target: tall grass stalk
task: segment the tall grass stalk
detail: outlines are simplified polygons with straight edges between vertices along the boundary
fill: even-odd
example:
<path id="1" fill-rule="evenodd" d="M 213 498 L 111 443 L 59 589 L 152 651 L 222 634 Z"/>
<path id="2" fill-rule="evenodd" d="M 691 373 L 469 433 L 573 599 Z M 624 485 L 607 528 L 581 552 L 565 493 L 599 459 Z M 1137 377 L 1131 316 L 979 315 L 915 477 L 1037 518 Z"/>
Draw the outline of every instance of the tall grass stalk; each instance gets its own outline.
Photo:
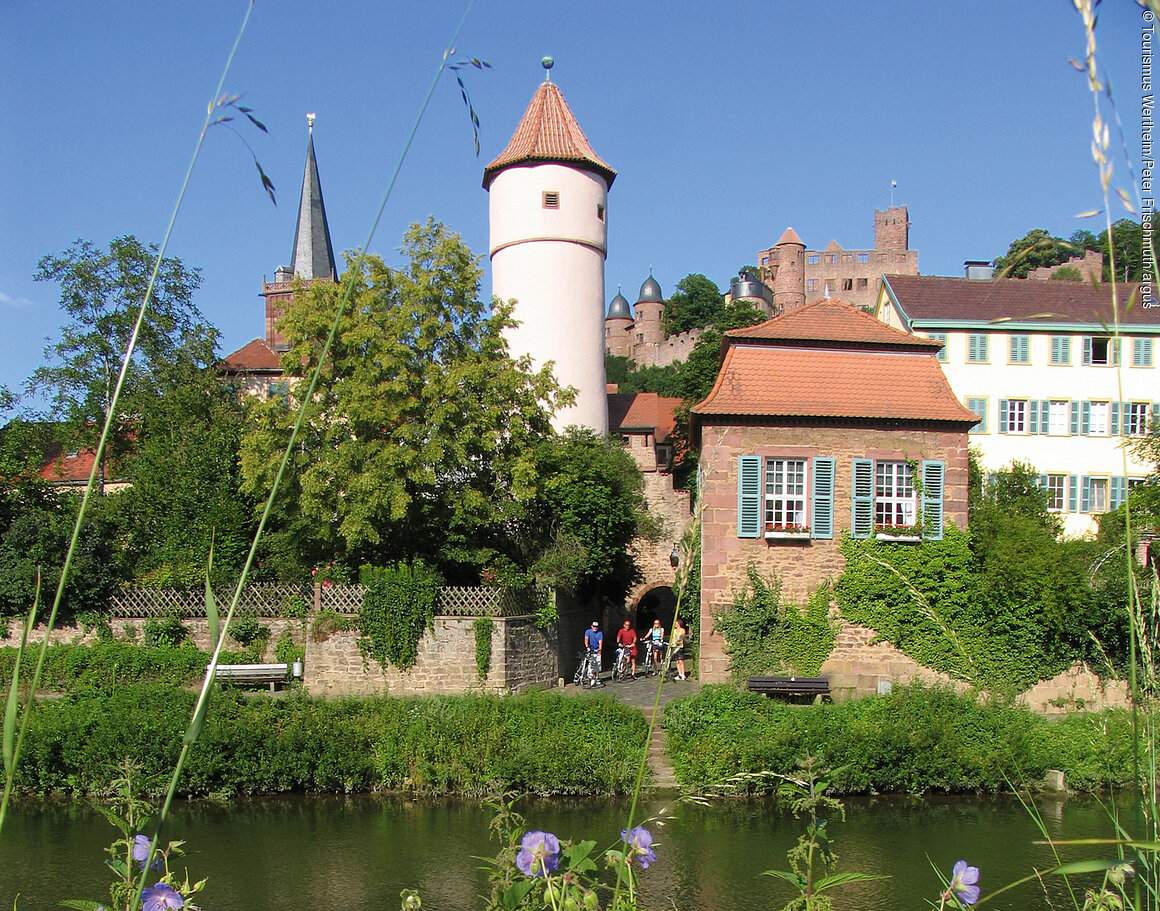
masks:
<path id="1" fill-rule="evenodd" d="M 98 443 L 90 476 L 81 500 L 50 612 L 45 625 L 45 634 L 30 685 L 14 748 L 11 766 L 6 770 L 4 795 L 0 803 L 0 835 L 13 787 L 15 772 L 50 640 L 90 501 L 97 486 L 106 447 L 121 394 L 169 241 L 206 134 L 215 121 L 215 112 L 234 101 L 222 94 L 225 81 L 249 19 L 254 4 L 250 1 L 224 66 L 215 91 L 207 106 L 205 117 L 158 252 L 123 358 L 121 369 L 105 415 L 105 422 Z"/>

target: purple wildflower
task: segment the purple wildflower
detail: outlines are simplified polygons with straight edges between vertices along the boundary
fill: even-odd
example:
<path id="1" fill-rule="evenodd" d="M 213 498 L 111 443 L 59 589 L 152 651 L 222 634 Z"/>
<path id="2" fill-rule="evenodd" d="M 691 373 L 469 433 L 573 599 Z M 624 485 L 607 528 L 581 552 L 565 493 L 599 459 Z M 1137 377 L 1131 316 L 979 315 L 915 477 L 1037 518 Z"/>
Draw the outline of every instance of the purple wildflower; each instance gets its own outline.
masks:
<path id="1" fill-rule="evenodd" d="M 966 905 L 973 905 L 980 899 L 980 888 L 977 884 L 979 879 L 979 869 L 973 866 L 969 866 L 965 860 L 958 860 L 953 868 L 951 881 L 947 891 Z"/>
<path id="2" fill-rule="evenodd" d="M 529 877 L 543 877 L 558 867 L 560 846 L 558 838 L 553 834 L 537 830 L 525 833 L 521 841 L 521 849 L 517 856 L 516 863 L 519 870 Z"/>
<path id="3" fill-rule="evenodd" d="M 651 846 L 653 841 L 651 833 L 641 825 L 629 830 L 622 830 L 622 840 L 630 847 L 628 858 L 630 864 L 634 857 L 639 860 L 642 869 L 646 869 L 656 861 L 656 855 Z"/>
<path id="4" fill-rule="evenodd" d="M 183 908 L 184 902 L 180 894 L 165 883 L 160 882 L 142 892 L 142 911 L 171 911 Z"/>
<path id="5" fill-rule="evenodd" d="M 134 843 L 132 847 L 132 859 L 143 867 L 144 867 L 148 859 L 151 848 L 151 842 L 149 838 L 141 833 L 135 836 Z M 154 858 L 151 869 L 160 870 L 162 866 L 162 858 L 159 852 Z"/>

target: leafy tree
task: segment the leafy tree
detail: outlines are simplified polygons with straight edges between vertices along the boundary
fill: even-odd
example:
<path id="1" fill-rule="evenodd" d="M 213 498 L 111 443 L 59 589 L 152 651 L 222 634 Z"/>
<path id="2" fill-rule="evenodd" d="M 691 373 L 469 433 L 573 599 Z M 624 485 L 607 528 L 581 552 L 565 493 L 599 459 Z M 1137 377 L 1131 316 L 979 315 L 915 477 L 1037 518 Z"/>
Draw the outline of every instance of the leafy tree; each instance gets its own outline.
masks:
<path id="1" fill-rule="evenodd" d="M 1051 273 L 1050 279 L 1054 280 L 1077 281 L 1081 281 L 1085 278 L 1082 273 L 1078 268 L 1070 266 L 1062 266 Z"/>
<path id="2" fill-rule="evenodd" d="M 700 328 L 716 321 L 719 311 L 724 307 L 724 296 L 715 283 L 701 273 L 690 273 L 679 281 L 674 292 L 666 303 L 662 326 L 663 332 L 667 335 L 676 334 L 694 328 Z"/>
<path id="3" fill-rule="evenodd" d="M 572 427 L 564 436 L 543 438 L 536 450 L 536 468 L 541 481 L 539 494 L 528 510 L 524 528 L 524 550 L 539 580 L 589 594 L 622 595 L 636 576 L 636 567 L 628 546 L 637 537 L 656 539 L 662 531 L 659 523 L 649 515 L 642 477 L 637 464 L 619 443 L 597 436 L 589 430 Z"/>
<path id="4" fill-rule="evenodd" d="M 44 454 L 49 450 L 51 428 L 41 423 L 12 420 L 0 433 L 0 618 L 27 614 L 34 601 L 38 571 L 41 577 L 41 606 L 50 603 L 58 582 L 78 503 L 75 497 L 60 495 L 37 475 Z M 100 531 L 100 522 L 86 524 L 78 544 L 63 605 L 66 616 L 85 610 L 103 610 L 115 580 L 115 565 L 108 535 Z"/>
<path id="5" fill-rule="evenodd" d="M 346 281 L 354 280 L 353 293 L 328 356 L 280 497 L 269 553 L 288 571 L 335 557 L 349 565 L 398 563 L 423 555 L 451 582 L 476 580 L 480 569 L 507 546 L 506 526 L 537 493 L 536 444 L 551 432 L 548 413 L 566 401 L 547 368 L 533 372 L 529 358 L 511 359 L 501 330 L 512 324 L 510 306 L 497 302 L 490 310 L 479 300 L 479 264 L 457 235 L 430 220 L 407 231 L 401 250 L 407 263 L 398 270 L 371 255 L 358 275 L 347 272 L 341 284 L 317 283 L 302 291 L 283 319 L 282 328 L 291 346 L 281 364 L 296 387 L 317 365 Z M 295 419 L 294 409 L 276 398 L 255 407 L 241 447 L 243 492 L 264 501 Z"/>
<path id="6" fill-rule="evenodd" d="M 120 532 L 127 572 L 138 580 L 151 580 L 163 584 L 195 584 L 204 578 L 212 540 L 215 572 L 230 578 L 241 568 L 252 533 L 253 510 L 249 500 L 238 493 L 241 481 L 238 463 L 244 413 L 233 390 L 219 381 L 213 370 L 179 362 L 159 371 L 163 393 L 141 400 L 134 423 L 135 441 L 132 451 L 120 466 L 132 484 L 105 505 Z"/>
<path id="7" fill-rule="evenodd" d="M 1109 247 L 1108 233 L 1106 229 L 1100 234 L 1095 248 L 1104 253 L 1104 264 L 1103 281 L 1111 281 L 1112 258 L 1111 254 L 1114 250 L 1116 281 L 1124 281 L 1137 282 L 1142 280 L 1143 257 L 1142 253 L 1143 241 L 1142 224 L 1130 218 L 1122 218 L 1112 225 L 1112 242 Z"/>
<path id="8" fill-rule="evenodd" d="M 107 250 L 97 249 L 89 241 L 78 240 L 60 255 L 47 255 L 39 261 L 36 280 L 57 282 L 61 289 L 60 305 L 70 320 L 62 327 L 60 339 L 44 349 L 46 363 L 34 371 L 27 384 L 29 394 L 50 396 L 50 415 L 67 423 L 74 437 L 92 443 L 104 422 L 158 251 L 155 245 L 147 246 L 133 236 L 113 238 Z M 202 317 L 191 299 L 200 282 L 198 270 L 186 267 L 176 258 L 166 258 L 161 261 L 149 309 L 144 319 L 126 381 L 122 410 L 127 417 L 134 409 L 139 396 L 153 393 L 157 373 L 172 364 L 182 360 L 203 366 L 212 362 L 217 333 Z M 110 454 L 115 456 L 127 446 L 129 426 L 122 422 Z"/>
<path id="9" fill-rule="evenodd" d="M 1036 228 L 1011 243 L 1006 254 L 995 259 L 993 264 L 996 271 L 996 277 L 1013 278 L 1026 278 L 1031 271 L 1039 267 L 1046 266 L 1052 267 L 1064 264 L 1073 256 L 1082 251 L 1069 242 L 1050 234 L 1046 229 Z"/>

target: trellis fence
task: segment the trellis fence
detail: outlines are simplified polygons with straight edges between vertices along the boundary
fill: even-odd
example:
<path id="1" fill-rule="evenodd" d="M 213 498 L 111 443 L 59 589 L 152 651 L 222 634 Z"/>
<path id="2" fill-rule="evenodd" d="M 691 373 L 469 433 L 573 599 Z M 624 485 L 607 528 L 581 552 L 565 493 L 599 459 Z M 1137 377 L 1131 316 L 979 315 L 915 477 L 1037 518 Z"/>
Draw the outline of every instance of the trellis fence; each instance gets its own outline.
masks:
<path id="1" fill-rule="evenodd" d="M 266 617 L 297 616 L 302 608 L 295 596 L 302 598 L 311 609 L 332 611 L 347 615 L 357 614 L 367 590 L 365 585 L 341 585 L 330 583 L 298 585 L 290 583 L 250 583 L 243 588 L 235 614 Z M 439 591 L 435 612 L 438 616 L 516 616 L 539 613 L 553 595 L 549 589 L 537 587 L 520 588 L 464 587 L 444 586 Z M 176 616 L 187 618 L 206 617 L 204 588 L 138 588 L 121 588 L 110 600 L 111 617 L 126 618 Z M 214 586 L 214 595 L 220 613 L 224 614 L 234 596 L 235 586 Z"/>

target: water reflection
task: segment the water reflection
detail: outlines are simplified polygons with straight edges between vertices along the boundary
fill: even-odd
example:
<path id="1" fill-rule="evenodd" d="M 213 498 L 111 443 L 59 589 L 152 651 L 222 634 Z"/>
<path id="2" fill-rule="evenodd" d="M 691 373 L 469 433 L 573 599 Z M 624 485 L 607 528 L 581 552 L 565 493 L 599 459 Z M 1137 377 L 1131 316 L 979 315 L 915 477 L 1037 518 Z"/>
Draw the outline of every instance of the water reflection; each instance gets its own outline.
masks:
<path id="1" fill-rule="evenodd" d="M 401 888 L 418 888 L 427 907 L 444 911 L 475 911 L 488 887 L 479 857 L 493 855 L 498 846 L 487 838 L 491 812 L 480 804 L 458 801 L 423 802 L 370 797 L 297 797 L 183 805 L 176 809 L 168 837 L 186 839 L 191 878 L 211 878 L 200 904 L 211 911 L 251 911 L 255 908 L 342 908 L 346 911 L 397 909 Z M 947 874 L 960 857 L 981 868 L 984 893 L 1053 863 L 1049 848 L 1032 844 L 1041 836 L 1019 802 L 1004 798 L 869 798 L 847 800 L 848 822 L 831 824 L 841 869 L 886 875 L 885 881 L 842 887 L 835 895 L 837 906 L 879 911 L 921 906 L 939 890 L 932 863 Z M 669 820 L 654 826 L 658 860 L 642 878 L 643 905 L 653 909 L 756 911 L 781 906 L 790 898 L 789 887 L 760 871 L 787 866 L 785 853 L 797 840 L 801 824 L 769 802 L 720 802 L 708 807 L 680 803 Z M 0 908 L 12 908 L 18 891 L 20 911 L 55 907 L 62 898 L 105 898 L 108 892 L 103 849 L 115 831 L 95 812 L 74 805 L 17 806 L 6 823 L 0 850 Z M 626 801 L 541 801 L 528 799 L 519 805 L 531 827 L 554 831 L 563 838 L 597 838 L 599 847 L 610 845 L 626 822 Z M 1104 809 L 1092 801 L 1050 799 L 1038 803 L 1049 833 L 1055 837 L 1107 836 L 1110 827 Z M 1043 887 L 1034 883 L 1011 895 L 1007 906 L 1049 909 Z M 1062 881 L 1047 884 L 1055 901 L 1066 895 Z M 652 802 L 643 812 L 656 813 L 661 804 Z"/>

